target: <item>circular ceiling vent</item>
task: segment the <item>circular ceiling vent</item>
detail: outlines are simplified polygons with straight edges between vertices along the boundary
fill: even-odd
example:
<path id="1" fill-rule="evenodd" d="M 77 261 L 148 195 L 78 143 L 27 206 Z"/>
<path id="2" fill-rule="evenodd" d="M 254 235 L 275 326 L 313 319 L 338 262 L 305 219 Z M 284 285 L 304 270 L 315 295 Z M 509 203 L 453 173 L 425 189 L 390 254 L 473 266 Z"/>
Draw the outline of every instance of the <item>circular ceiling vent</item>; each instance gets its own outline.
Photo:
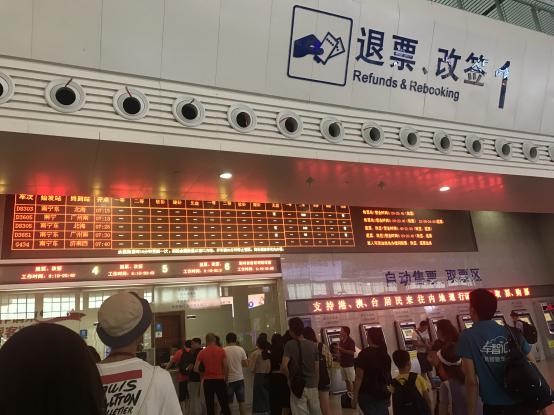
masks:
<path id="1" fill-rule="evenodd" d="M 320 131 L 323 137 L 328 141 L 332 143 L 340 143 L 344 138 L 345 133 L 344 128 L 342 124 L 338 119 L 332 117 L 328 117 L 321 120 L 320 127 Z"/>
<path id="2" fill-rule="evenodd" d="M 539 161 L 539 150 L 537 145 L 533 143 L 524 143 L 523 145 L 523 149 L 524 155 L 526 159 L 532 162 L 536 162 Z"/>
<path id="3" fill-rule="evenodd" d="M 452 152 L 453 146 L 452 141 L 450 137 L 444 130 L 439 130 L 434 133 L 433 140 L 435 146 L 437 150 L 444 154 L 448 154 Z"/>
<path id="4" fill-rule="evenodd" d="M 139 120 L 147 115 L 149 108 L 149 103 L 147 97 L 137 89 L 129 87 L 124 87 L 115 93 L 113 100 L 113 105 L 116 112 L 125 119 L 132 120 Z"/>
<path id="5" fill-rule="evenodd" d="M 176 99 L 173 104 L 172 109 L 173 114 L 176 120 L 183 125 L 189 127 L 194 127 L 200 125 L 204 121 L 205 115 L 205 110 L 203 104 L 195 98 L 190 96 L 184 96 Z"/>
<path id="6" fill-rule="evenodd" d="M 253 131 L 257 125 L 257 118 L 255 112 L 249 106 L 240 104 L 229 107 L 227 114 L 228 121 L 235 130 L 239 132 L 245 133 Z"/>
<path id="7" fill-rule="evenodd" d="M 497 153 L 502 159 L 506 160 L 510 160 L 512 157 L 512 145 L 504 139 L 496 139 L 495 142 L 495 149 Z"/>
<path id="8" fill-rule="evenodd" d="M 481 157 L 484 152 L 484 147 L 483 140 L 479 138 L 475 135 L 467 135 L 466 138 L 465 142 L 467 151 L 472 155 L 476 157 Z"/>
<path id="9" fill-rule="evenodd" d="M 72 78 L 66 78 L 62 79 L 57 79 L 50 82 L 45 89 L 45 98 L 49 106 L 57 111 L 65 113 L 70 113 L 75 112 L 81 109 L 85 103 L 86 99 L 86 94 L 83 88 Z"/>
<path id="10" fill-rule="evenodd" d="M 298 115 L 293 112 L 289 111 L 283 111 L 277 114 L 276 121 L 278 130 L 280 131 L 282 135 L 288 138 L 295 138 L 299 137 L 302 133 L 303 129 L 303 123 L 302 119 Z"/>
<path id="11" fill-rule="evenodd" d="M 0 71 L 0 104 L 3 104 L 7 102 L 11 99 L 13 95 L 15 90 L 15 86 L 10 76 Z"/>
<path id="12" fill-rule="evenodd" d="M 420 137 L 418 132 L 414 128 L 410 127 L 403 127 L 400 131 L 400 140 L 402 145 L 406 148 L 412 151 L 416 151 L 420 144 Z"/>
<path id="13" fill-rule="evenodd" d="M 366 143 L 370 146 L 374 147 L 378 147 L 382 145 L 385 139 L 384 129 L 378 124 L 371 121 L 367 121 L 362 124 L 361 129 L 361 134 L 364 141 Z"/>

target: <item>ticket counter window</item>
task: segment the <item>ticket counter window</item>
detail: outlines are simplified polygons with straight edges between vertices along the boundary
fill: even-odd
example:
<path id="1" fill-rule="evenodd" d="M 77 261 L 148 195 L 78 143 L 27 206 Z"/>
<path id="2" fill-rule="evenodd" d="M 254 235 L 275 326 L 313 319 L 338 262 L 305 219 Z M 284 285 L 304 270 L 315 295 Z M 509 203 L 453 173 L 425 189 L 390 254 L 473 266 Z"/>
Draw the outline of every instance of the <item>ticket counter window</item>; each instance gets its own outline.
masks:
<path id="1" fill-rule="evenodd" d="M 35 296 L 31 294 L 23 294 L 21 295 L 4 295 L 0 296 L 0 320 L 14 320 L 31 319 L 35 317 Z"/>
<path id="2" fill-rule="evenodd" d="M 58 294 L 54 295 L 44 295 L 43 300 L 43 309 L 42 318 L 49 318 L 62 317 L 66 316 L 71 312 L 76 310 L 75 294 Z"/>

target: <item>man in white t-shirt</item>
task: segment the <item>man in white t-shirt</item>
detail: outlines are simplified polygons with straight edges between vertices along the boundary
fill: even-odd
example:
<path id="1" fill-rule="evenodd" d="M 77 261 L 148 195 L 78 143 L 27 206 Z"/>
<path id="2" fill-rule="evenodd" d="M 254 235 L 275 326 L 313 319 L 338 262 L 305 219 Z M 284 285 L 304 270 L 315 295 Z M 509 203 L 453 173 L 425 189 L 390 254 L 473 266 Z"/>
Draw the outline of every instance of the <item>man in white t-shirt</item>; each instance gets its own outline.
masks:
<path id="1" fill-rule="evenodd" d="M 227 377 L 227 383 L 229 402 L 231 405 L 235 395 L 239 406 L 240 415 L 246 415 L 245 400 L 245 386 L 243 368 L 247 366 L 248 362 L 246 354 L 243 348 L 237 344 L 237 335 L 231 332 L 226 335 L 226 346 L 224 349 L 226 355 L 228 368 Z"/>
<path id="2" fill-rule="evenodd" d="M 152 312 L 147 301 L 138 297 L 135 293 L 124 292 L 116 294 L 105 300 L 98 312 L 98 320 L 97 333 L 102 342 L 111 348 L 111 353 L 105 360 L 98 364 L 99 370 L 106 394 L 108 415 L 182 415 L 175 388 L 169 374 L 166 370 L 151 365 L 135 356 L 136 350 L 144 333 L 151 323 L 152 319 Z"/>

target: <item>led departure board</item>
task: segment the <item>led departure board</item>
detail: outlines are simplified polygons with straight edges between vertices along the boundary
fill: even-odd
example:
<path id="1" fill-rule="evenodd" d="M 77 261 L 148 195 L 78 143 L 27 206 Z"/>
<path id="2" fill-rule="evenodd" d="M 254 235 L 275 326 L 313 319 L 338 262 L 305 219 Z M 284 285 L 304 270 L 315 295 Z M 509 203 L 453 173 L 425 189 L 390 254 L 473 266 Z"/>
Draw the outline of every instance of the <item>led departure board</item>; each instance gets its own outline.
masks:
<path id="1" fill-rule="evenodd" d="M 66 196 L 17 194 L 8 198 L 7 203 L 3 252 L 5 258 L 189 255 L 233 253 L 304 252 L 309 251 L 332 252 L 408 252 L 475 251 L 476 246 L 469 212 L 352 207 L 345 205 L 239 202 Z"/>
<path id="2" fill-rule="evenodd" d="M 208 258 L 201 260 L 163 261 L 140 261 L 81 263 L 31 264 L 3 265 L 0 269 L 0 284 L 47 283 L 81 281 L 119 281 L 124 280 L 186 278 L 201 277 L 241 276 L 269 274 L 277 274 L 281 272 L 280 259 L 275 257 L 269 258 L 252 257 L 248 258 Z"/>

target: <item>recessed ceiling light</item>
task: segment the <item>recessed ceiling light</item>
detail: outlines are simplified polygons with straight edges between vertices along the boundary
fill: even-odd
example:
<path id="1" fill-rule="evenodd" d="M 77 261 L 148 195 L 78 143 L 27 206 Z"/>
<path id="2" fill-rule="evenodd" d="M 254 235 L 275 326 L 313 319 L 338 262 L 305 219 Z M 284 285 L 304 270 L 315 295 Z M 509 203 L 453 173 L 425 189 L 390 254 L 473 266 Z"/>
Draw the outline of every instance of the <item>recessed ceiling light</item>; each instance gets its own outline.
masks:
<path id="1" fill-rule="evenodd" d="M 446 192 L 450 190 L 450 187 L 448 186 L 443 186 L 439 188 L 439 191 L 442 192 Z"/>
<path id="2" fill-rule="evenodd" d="M 232 178 L 233 177 L 232 173 L 228 172 L 224 172 L 219 175 L 219 176 L 222 180 L 223 179 L 227 180 Z"/>

